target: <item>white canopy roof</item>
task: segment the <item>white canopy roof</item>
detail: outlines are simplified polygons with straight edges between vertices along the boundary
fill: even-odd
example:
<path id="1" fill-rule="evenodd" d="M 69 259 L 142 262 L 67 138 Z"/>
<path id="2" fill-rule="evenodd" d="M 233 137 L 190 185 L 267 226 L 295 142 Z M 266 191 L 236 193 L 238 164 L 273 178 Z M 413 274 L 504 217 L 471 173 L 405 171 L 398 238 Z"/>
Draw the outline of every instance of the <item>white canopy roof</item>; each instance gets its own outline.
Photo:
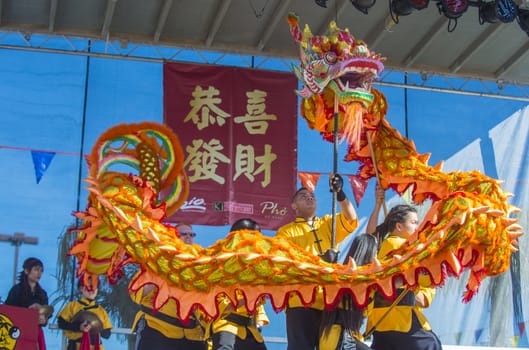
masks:
<path id="1" fill-rule="evenodd" d="M 7 32 L 13 31 L 58 36 L 74 36 L 132 43 L 140 43 L 265 56 L 297 58 L 296 48 L 290 35 L 286 17 L 290 11 L 299 14 L 301 25 L 309 24 L 314 34 L 324 34 L 330 21 L 335 19 L 339 27 L 348 28 L 354 36 L 367 42 L 371 49 L 387 57 L 386 67 L 396 70 L 465 78 L 476 78 L 489 81 L 529 86 L 529 37 L 516 21 L 510 23 L 480 24 L 477 6 L 471 6 L 457 21 L 455 29 L 449 33 L 448 27 L 456 24 L 438 11 L 437 2 L 431 1 L 427 8 L 399 18 L 398 24 L 393 22 L 389 9 L 389 0 L 378 0 L 366 15 L 355 9 L 348 0 L 329 0 L 325 9 L 311 0 L 71 0 L 60 1 L 0 0 L 0 31 Z"/>

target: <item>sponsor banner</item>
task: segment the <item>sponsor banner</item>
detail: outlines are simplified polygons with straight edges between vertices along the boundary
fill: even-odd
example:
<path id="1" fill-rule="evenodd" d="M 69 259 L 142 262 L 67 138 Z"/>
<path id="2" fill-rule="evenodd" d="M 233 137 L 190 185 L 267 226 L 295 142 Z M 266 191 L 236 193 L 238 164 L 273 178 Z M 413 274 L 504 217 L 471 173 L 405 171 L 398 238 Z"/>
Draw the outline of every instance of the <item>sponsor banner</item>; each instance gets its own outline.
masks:
<path id="1" fill-rule="evenodd" d="M 38 341 L 38 312 L 34 309 L 24 308 L 5 305 L 0 305 L 0 349 L 36 349 Z"/>
<path id="2" fill-rule="evenodd" d="M 164 122 L 175 131 L 179 138 L 185 153 L 185 169 L 190 186 L 190 193 L 184 205 L 167 221 L 217 226 L 228 225 L 241 218 L 254 218 L 263 229 L 276 229 L 293 219 L 290 208 L 291 196 L 296 191 L 297 139 L 297 98 L 294 92 L 298 84 L 294 74 L 229 67 L 173 63 L 164 63 Z"/>

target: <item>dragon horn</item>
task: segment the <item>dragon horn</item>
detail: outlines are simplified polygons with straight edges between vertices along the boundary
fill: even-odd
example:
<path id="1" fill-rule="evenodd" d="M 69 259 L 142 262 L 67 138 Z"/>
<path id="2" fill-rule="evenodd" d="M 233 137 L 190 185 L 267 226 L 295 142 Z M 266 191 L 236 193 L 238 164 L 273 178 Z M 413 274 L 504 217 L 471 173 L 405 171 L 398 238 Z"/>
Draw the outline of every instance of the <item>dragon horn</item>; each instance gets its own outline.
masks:
<path id="1" fill-rule="evenodd" d="M 287 20 L 289 24 L 290 30 L 292 36 L 296 42 L 301 42 L 302 40 L 302 34 L 299 27 L 299 17 L 294 13 L 289 13 L 287 17 Z"/>
<path id="2" fill-rule="evenodd" d="M 302 45 L 303 43 L 304 47 L 308 47 L 308 45 L 311 45 L 311 40 L 313 37 L 313 35 L 310 28 L 308 24 L 305 24 L 304 30 L 303 32 Z"/>

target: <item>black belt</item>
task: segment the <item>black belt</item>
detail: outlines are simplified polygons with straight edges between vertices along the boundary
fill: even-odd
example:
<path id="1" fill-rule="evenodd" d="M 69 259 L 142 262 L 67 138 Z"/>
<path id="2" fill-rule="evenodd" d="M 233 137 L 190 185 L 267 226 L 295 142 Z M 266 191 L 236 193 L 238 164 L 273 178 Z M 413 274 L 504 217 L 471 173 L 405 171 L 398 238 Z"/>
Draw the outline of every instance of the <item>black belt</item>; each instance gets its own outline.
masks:
<path id="1" fill-rule="evenodd" d="M 172 325 L 182 328 L 191 329 L 196 328 L 199 324 L 195 318 L 189 318 L 188 322 L 182 322 L 179 318 L 169 316 L 160 312 L 155 312 L 151 309 L 145 306 L 141 305 L 141 311 L 149 315 L 165 322 Z"/>
<path id="2" fill-rule="evenodd" d="M 255 326 L 256 324 L 255 317 L 247 317 L 232 313 L 224 317 L 224 319 L 242 326 L 248 327 L 249 326 Z"/>
<path id="3" fill-rule="evenodd" d="M 408 291 L 396 306 L 414 306 L 415 304 L 415 295 L 412 291 Z M 375 293 L 374 302 L 374 307 L 376 308 L 390 307 L 393 303 L 392 301 L 388 301 L 379 293 Z M 397 289 L 397 294 L 398 296 L 401 292 L 402 294 L 402 289 Z"/>

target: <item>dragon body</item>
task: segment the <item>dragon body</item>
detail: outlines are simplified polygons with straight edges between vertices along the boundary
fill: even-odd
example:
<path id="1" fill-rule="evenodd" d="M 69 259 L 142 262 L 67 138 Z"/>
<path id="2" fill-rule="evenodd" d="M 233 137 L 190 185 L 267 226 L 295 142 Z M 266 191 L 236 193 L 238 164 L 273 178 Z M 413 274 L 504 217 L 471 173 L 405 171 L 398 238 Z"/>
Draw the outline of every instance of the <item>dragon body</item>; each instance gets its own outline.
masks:
<path id="1" fill-rule="evenodd" d="M 345 265 L 327 263 L 283 239 L 265 236 L 255 231 L 232 232 L 208 248 L 184 244 L 174 227 L 164 224 L 163 219 L 178 209 L 187 194 L 187 181 L 182 167 L 183 157 L 178 138 L 166 127 L 156 122 L 116 126 L 102 135 L 92 151 L 90 176 L 87 180 L 90 192 L 87 209 L 75 215 L 85 223 L 77 231 L 77 239 L 70 251 L 79 260 L 78 274 L 86 279 L 105 274 L 111 281 L 119 277 L 123 266 L 129 263 L 140 264 L 140 272 L 130 285 L 131 293 L 146 284 L 155 284 L 158 290 L 153 307 L 158 308 L 172 298 L 179 304 L 178 317 L 185 319 L 197 307 L 213 318 L 217 313 L 216 297 L 221 294 L 236 303 L 238 294 L 242 294 L 250 311 L 254 310 L 262 296 L 268 296 L 275 310 L 284 309 L 289 293 L 298 293 L 308 306 L 314 299 L 318 286 L 323 286 L 325 305 L 333 306 L 344 292 L 351 294 L 358 305 L 366 305 L 371 290 L 378 289 L 388 298 L 395 298 L 394 279 L 398 276 L 411 288 L 416 287 L 419 274 L 429 273 L 433 285 L 440 286 L 449 275 L 458 276 L 466 269 L 470 270 L 465 299 L 469 300 L 477 291 L 482 278 L 498 275 L 508 268 L 521 228 L 510 215 L 518 209 L 507 203 L 509 195 L 501 189 L 500 182 L 477 172 L 442 173 L 440 166 L 427 166 L 427 156 L 419 155 L 412 143 L 406 140 L 384 120 L 387 106 L 384 96 L 369 85 L 381 71 L 381 58 L 369 52 L 366 46 L 332 24 L 329 37 L 313 37 L 309 31 L 300 32 L 296 16 L 289 16 L 291 30 L 303 53 L 300 66 L 295 70 L 305 87 L 299 92 L 302 97 L 301 113 L 311 127 L 320 131 L 325 139 L 333 140 L 327 124 L 337 115 L 340 120 L 341 136 L 351 143 L 345 160 L 361 162 L 359 176 L 368 179 L 378 174 L 382 187 L 391 187 L 400 194 L 411 188 L 416 204 L 431 198 L 432 205 L 416 234 L 390 259 L 359 267 L 351 260 Z M 130 167 L 136 171 L 134 175 L 110 169 L 115 165 Z M 349 118 L 361 118 L 350 123 Z"/>

